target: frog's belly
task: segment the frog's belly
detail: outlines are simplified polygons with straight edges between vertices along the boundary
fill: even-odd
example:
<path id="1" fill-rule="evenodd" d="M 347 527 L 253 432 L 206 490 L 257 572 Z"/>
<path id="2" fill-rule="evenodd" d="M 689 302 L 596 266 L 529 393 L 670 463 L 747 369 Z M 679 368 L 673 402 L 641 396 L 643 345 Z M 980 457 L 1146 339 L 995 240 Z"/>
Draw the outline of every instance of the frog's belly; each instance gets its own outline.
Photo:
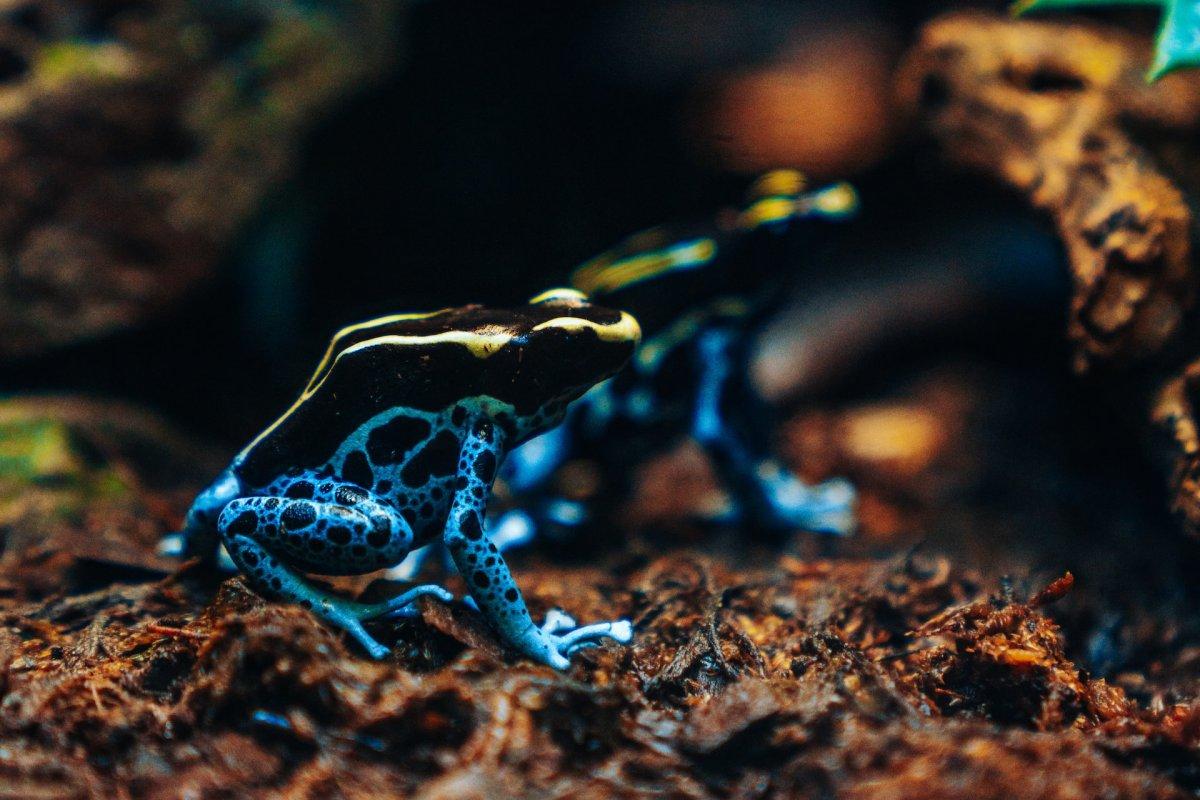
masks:
<path id="1" fill-rule="evenodd" d="M 462 413 L 451 408 L 441 412 L 431 412 L 401 407 L 388 410 L 367 421 L 348 437 L 331 459 L 330 466 L 344 479 L 364 487 L 378 499 L 395 507 L 412 528 L 415 544 L 420 544 L 439 534 L 449 510 L 462 440 Z"/>

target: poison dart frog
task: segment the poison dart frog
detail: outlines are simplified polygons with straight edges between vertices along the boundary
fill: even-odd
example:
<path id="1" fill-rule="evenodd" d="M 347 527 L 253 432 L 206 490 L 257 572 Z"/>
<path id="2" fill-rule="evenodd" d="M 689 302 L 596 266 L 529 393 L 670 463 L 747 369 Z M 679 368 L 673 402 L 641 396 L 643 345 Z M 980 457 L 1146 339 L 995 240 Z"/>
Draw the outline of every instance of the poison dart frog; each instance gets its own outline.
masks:
<path id="1" fill-rule="evenodd" d="M 547 488 L 557 467 L 579 456 L 597 462 L 608 483 L 620 485 L 632 462 L 689 435 L 702 446 L 712 460 L 732 502 L 720 518 L 774 531 L 801 529 L 842 534 L 852 530 L 854 491 L 844 478 L 808 486 L 771 455 L 772 413 L 747 374 L 755 334 L 784 296 L 789 265 L 806 238 L 786 234 L 801 221 L 846 219 L 856 211 L 859 197 L 847 182 L 809 190 L 803 175 L 793 170 L 777 170 L 761 176 L 750 188 L 745 207 L 723 211 L 713 220 L 700 225 L 654 228 L 634 236 L 574 270 L 570 284 L 600 302 L 632 310 L 646 335 L 627 367 L 614 378 L 595 387 L 574 405 L 565 424 L 517 448 L 506 462 L 503 478 L 522 507 L 496 521 L 505 538 L 520 542 L 542 528 L 563 533 L 587 523 L 595 514 L 590 504 L 557 496 Z"/>
<path id="2" fill-rule="evenodd" d="M 235 457 L 229 467 L 193 502 L 182 534 L 184 551 L 214 559 L 219 541 L 256 591 L 302 605 L 351 635 L 376 659 L 389 652 L 364 629 L 364 621 L 415 614 L 414 601 L 427 594 L 449 601 L 450 594 L 436 585 L 420 585 L 386 602 L 365 604 L 341 598 L 310 585 L 302 573 L 341 575 L 362 574 L 397 564 L 414 548 L 439 539 L 463 577 L 476 607 L 510 646 L 535 661 L 565 670 L 572 654 L 605 638 L 627 643 L 632 635 L 628 620 L 577 626 L 567 615 L 554 610 L 540 627 L 532 620 L 519 589 L 485 524 L 485 507 L 504 457 L 515 447 L 561 422 L 572 400 L 619 370 L 633 353 L 641 335 L 637 321 L 627 313 L 591 305 L 578 290 L 547 291 L 523 307 L 505 310 L 474 305 L 427 313 L 386 316 L 347 327 L 336 334 L 305 390 L 290 408 Z"/>

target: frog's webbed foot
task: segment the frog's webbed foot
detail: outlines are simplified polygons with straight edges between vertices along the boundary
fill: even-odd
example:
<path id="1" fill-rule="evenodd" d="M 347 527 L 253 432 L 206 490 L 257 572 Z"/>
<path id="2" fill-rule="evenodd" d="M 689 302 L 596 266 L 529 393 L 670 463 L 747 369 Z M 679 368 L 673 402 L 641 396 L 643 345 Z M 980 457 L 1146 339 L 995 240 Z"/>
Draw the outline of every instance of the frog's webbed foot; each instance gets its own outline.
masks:
<path id="1" fill-rule="evenodd" d="M 189 543 L 189 533 L 185 530 L 167 534 L 161 538 L 156 548 L 158 555 L 168 558 L 181 559 L 187 558 L 192 552 L 192 547 Z M 215 564 L 220 571 L 228 573 L 236 572 L 237 568 L 223 544 L 216 547 Z"/>
<path id="2" fill-rule="evenodd" d="M 232 561 L 257 591 L 299 604 L 354 637 L 376 660 L 388 654 L 388 649 L 368 634 L 362 624 L 373 619 L 415 615 L 414 601 L 430 594 L 448 602 L 454 598 L 442 588 L 431 585 L 416 587 L 399 596 L 381 603 L 359 603 L 314 588 L 298 569 L 310 569 L 328 574 L 361 574 L 375 568 L 381 559 L 404 549 L 411 540 L 411 531 L 399 513 L 350 485 L 330 485 L 329 490 L 305 491 L 311 497 L 261 496 L 239 498 L 228 503 L 217 520 L 217 527 Z"/>
<path id="3" fill-rule="evenodd" d="M 228 535 L 226 540 L 231 557 L 253 586 L 259 591 L 308 608 L 325 621 L 345 631 L 360 643 L 372 658 L 383 659 L 390 649 L 379 642 L 364 629 L 363 623 L 376 619 L 414 616 L 418 613 L 414 604 L 422 596 L 433 596 L 450 603 L 454 595 L 441 587 L 434 585 L 419 586 L 384 602 L 366 604 L 335 596 L 310 585 L 305 578 L 288 567 L 257 542 L 246 535 Z"/>
<path id="4" fill-rule="evenodd" d="M 758 478 L 761 482 L 764 498 L 768 506 L 767 520 L 783 527 L 797 527 L 819 532 L 844 535 L 854 532 L 856 491 L 848 480 L 838 478 L 814 485 L 806 484 L 786 469 L 769 467 L 760 471 Z"/>
<path id="5" fill-rule="evenodd" d="M 225 506 L 237 498 L 241 490 L 241 484 L 231 470 L 226 469 L 216 480 L 197 496 L 189 510 L 182 530 L 164 535 L 157 547 L 158 554 L 170 558 L 185 558 L 198 557 L 207 564 L 215 564 L 221 569 L 230 571 L 234 568 L 220 541 L 218 529 L 218 519 Z"/>
<path id="6" fill-rule="evenodd" d="M 503 432 L 487 421 L 482 419 L 474 425 L 464 441 L 460 454 L 460 486 L 454 495 L 445 530 L 445 543 L 480 612 L 505 642 L 530 658 L 560 670 L 568 668 L 571 654 L 607 638 L 626 643 L 633 636 L 629 621 L 603 622 L 574 629 L 574 621 L 560 612 L 552 612 L 542 626 L 535 624 L 503 557 L 485 529 L 485 497 L 495 476 L 495 465 L 503 460 Z"/>
<path id="7" fill-rule="evenodd" d="M 606 638 L 624 644 L 632 640 L 632 626 L 629 620 L 593 623 L 578 628 L 574 619 L 557 608 L 548 612 L 540 628 L 529 628 L 527 653 L 531 650 L 545 655 L 541 662 L 560 670 L 568 668 L 570 657 L 581 650 L 597 646 Z"/>

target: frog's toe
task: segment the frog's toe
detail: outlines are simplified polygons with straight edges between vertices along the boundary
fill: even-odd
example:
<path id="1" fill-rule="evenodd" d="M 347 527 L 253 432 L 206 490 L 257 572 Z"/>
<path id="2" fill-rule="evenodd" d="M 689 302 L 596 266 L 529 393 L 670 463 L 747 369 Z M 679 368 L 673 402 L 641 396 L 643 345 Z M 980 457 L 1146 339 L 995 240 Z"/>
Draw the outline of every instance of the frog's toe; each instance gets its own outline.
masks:
<path id="1" fill-rule="evenodd" d="M 853 531 L 856 494 L 852 484 L 844 479 L 833 479 L 814 486 L 807 485 L 793 476 L 788 476 L 785 480 L 779 481 L 769 487 L 769 494 L 775 514 L 783 525 L 805 528 L 809 530 L 846 536 Z"/>
<path id="2" fill-rule="evenodd" d="M 343 628 L 364 648 L 372 659 L 377 660 L 382 660 L 390 653 L 390 649 L 370 636 L 360 625 L 348 624 L 343 624 Z"/>
<path id="3" fill-rule="evenodd" d="M 541 627 L 542 632 L 548 634 L 555 634 L 561 631 L 575 628 L 577 624 L 573 618 L 560 609 L 555 608 L 548 611 Z"/>
<path id="4" fill-rule="evenodd" d="M 185 532 L 176 532 L 165 535 L 159 542 L 156 548 L 158 555 L 169 558 L 182 558 L 186 550 L 186 545 L 187 541 Z"/>
<path id="5" fill-rule="evenodd" d="M 433 596 L 447 603 L 452 602 L 454 597 L 450 592 L 439 586 L 431 584 L 416 587 L 383 603 L 367 607 L 368 618 L 384 617 L 388 618 L 409 617 L 415 617 L 420 613 L 415 604 L 416 600 L 424 596 Z"/>
<path id="6" fill-rule="evenodd" d="M 597 646 L 606 638 L 622 644 L 628 643 L 632 638 L 632 626 L 630 620 L 618 620 L 611 622 L 602 622 L 576 628 L 565 633 L 548 635 L 554 644 L 554 650 L 567 659 L 581 650 Z"/>

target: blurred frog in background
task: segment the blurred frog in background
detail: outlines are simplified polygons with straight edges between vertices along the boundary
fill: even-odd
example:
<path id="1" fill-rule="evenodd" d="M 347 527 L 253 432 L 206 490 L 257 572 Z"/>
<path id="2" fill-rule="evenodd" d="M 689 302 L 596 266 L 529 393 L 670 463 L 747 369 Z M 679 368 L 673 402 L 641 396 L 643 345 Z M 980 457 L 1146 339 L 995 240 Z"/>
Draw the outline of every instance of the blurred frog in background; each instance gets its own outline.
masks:
<path id="1" fill-rule="evenodd" d="M 503 548 L 526 542 L 537 533 L 563 539 L 597 519 L 600 498 L 556 490 L 556 476 L 564 463 L 584 458 L 598 467 L 608 500 L 627 492 L 633 465 L 689 436 L 701 445 L 712 461 L 731 502 L 712 521 L 735 523 L 777 534 L 798 529 L 844 535 L 853 529 L 855 492 L 847 480 L 835 479 L 808 486 L 772 454 L 771 441 L 775 428 L 773 411 L 755 388 L 748 372 L 755 335 L 787 296 L 788 254 L 804 243 L 800 224 L 849 218 L 858 210 L 858 195 L 847 182 L 810 189 L 801 172 L 777 169 L 762 176 L 750 187 L 744 207 L 724 210 L 703 224 L 655 227 L 635 235 L 574 270 L 569 283 L 584 297 L 633 312 L 645 335 L 629 364 L 616 376 L 600 384 L 573 405 L 564 423 L 512 450 L 500 474 L 516 506 L 493 521 L 493 539 Z M 412 578 L 428 552 L 417 552 L 396 570 L 397 577 Z"/>

